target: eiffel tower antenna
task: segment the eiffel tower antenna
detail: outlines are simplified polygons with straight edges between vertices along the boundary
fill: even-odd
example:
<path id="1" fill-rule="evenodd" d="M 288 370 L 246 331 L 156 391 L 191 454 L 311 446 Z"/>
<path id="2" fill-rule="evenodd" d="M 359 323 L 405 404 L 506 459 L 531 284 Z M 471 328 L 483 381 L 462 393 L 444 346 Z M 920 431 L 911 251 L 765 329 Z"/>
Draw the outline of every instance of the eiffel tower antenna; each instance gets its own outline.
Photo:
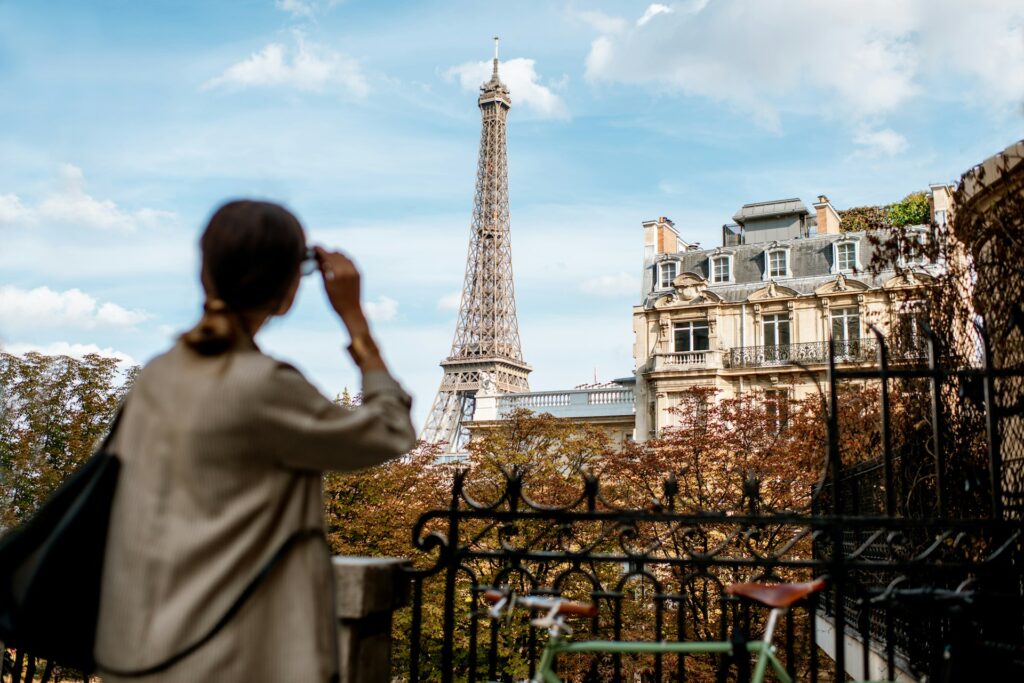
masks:
<path id="1" fill-rule="evenodd" d="M 496 36 L 492 78 L 481 86 L 478 104 L 483 118 L 469 246 L 458 321 L 450 354 L 441 364 L 444 374 L 421 436 L 426 443 L 441 444 L 445 456 L 464 453 L 469 434 L 463 423 L 473 417 L 476 393 L 482 389 L 505 394 L 529 391 L 527 376 L 532 369 L 522 359 L 514 295 L 510 230 L 506 145 L 506 122 L 511 103 L 508 89 L 499 79 L 498 38 Z"/>

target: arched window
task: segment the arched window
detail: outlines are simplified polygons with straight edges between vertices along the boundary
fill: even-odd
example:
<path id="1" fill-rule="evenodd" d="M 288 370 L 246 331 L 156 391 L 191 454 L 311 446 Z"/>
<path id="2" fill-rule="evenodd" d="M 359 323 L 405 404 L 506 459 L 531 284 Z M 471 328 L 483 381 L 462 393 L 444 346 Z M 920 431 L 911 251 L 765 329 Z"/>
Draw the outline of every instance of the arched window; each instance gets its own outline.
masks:
<path id="1" fill-rule="evenodd" d="M 712 284 L 718 284 L 734 282 L 733 259 L 732 253 L 714 253 L 709 259 L 709 265 L 708 270 Z"/>
<path id="2" fill-rule="evenodd" d="M 854 273 L 863 270 L 860 258 L 859 241 L 855 239 L 846 238 L 833 243 L 832 266 L 831 272 L 834 274 L 843 273 Z"/>
<path id="3" fill-rule="evenodd" d="M 658 288 L 662 289 L 672 288 L 672 281 L 676 278 L 678 271 L 678 264 L 674 261 L 664 261 L 659 266 Z"/>
<path id="4" fill-rule="evenodd" d="M 776 243 L 772 243 L 764 252 L 764 261 L 765 265 L 762 279 L 766 281 L 772 279 L 788 278 L 792 276 L 790 250 L 788 246 L 780 245 Z"/>

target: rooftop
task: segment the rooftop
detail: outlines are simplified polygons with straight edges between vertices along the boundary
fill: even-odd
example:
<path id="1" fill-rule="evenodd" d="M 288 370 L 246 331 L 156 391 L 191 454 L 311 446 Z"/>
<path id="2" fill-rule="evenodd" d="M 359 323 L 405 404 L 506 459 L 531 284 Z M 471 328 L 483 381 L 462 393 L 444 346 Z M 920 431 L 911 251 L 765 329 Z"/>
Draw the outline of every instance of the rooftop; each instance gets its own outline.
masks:
<path id="1" fill-rule="evenodd" d="M 809 212 L 803 202 L 798 198 L 783 199 L 746 204 L 733 216 L 733 220 L 741 224 L 749 220 L 795 214 L 807 215 Z"/>

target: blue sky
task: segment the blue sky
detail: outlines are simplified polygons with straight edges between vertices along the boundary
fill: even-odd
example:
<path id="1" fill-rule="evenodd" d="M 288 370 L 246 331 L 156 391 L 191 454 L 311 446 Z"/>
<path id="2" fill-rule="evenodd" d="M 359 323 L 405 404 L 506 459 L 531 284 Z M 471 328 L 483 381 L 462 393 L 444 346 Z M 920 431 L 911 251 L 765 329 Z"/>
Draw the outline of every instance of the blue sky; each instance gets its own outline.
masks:
<path id="1" fill-rule="evenodd" d="M 349 251 L 365 271 L 365 297 L 387 358 L 416 398 L 416 420 L 421 424 L 442 374 L 437 364 L 449 351 L 465 260 L 479 132 L 475 90 L 487 68 L 493 34 L 502 35 L 502 74 L 514 98 L 508 133 L 514 264 L 523 349 L 534 389 L 554 389 L 631 373 L 631 305 L 638 302 L 642 220 L 667 214 L 687 239 L 712 247 L 732 213 L 746 202 L 826 193 L 837 207 L 891 202 L 932 182 L 953 181 L 967 168 L 1023 136 L 1024 122 L 1024 7 L 1019 2 L 934 0 L 605 2 L 368 2 L 364 0 L 249 0 L 245 2 L 0 2 L 0 344 L 15 352 L 31 349 L 76 353 L 97 349 L 144 363 L 193 322 L 200 306 L 195 240 L 213 207 L 229 197 L 252 196 L 282 201 L 297 212 L 314 240 Z M 358 386 L 339 327 L 312 281 L 304 284 L 296 310 L 260 334 L 262 347 L 299 365 L 329 395 Z"/>

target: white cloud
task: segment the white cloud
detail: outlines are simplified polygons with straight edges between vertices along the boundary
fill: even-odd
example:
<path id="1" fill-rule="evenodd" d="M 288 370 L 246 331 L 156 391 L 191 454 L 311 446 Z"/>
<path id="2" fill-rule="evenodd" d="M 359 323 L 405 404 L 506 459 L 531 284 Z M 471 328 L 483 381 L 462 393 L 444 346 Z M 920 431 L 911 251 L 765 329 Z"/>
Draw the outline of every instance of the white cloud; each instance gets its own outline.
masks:
<path id="1" fill-rule="evenodd" d="M 359 98 L 369 93 L 369 87 L 357 60 L 323 46 L 307 42 L 299 32 L 295 34 L 295 46 L 291 48 L 279 43 L 271 43 L 244 60 L 229 67 L 219 76 L 208 81 L 203 85 L 204 89 L 216 88 L 241 89 L 252 87 L 287 87 L 309 92 L 324 92 L 331 89 L 340 89 Z"/>
<path id="2" fill-rule="evenodd" d="M 663 4 L 659 4 L 655 3 L 648 6 L 642 16 L 637 20 L 636 25 L 641 27 L 649 23 L 651 19 L 660 14 L 670 14 L 674 12 L 673 8 Z"/>
<path id="3" fill-rule="evenodd" d="M 596 30 L 602 33 L 619 33 L 625 31 L 628 27 L 630 23 L 623 18 L 611 16 L 599 11 L 581 11 L 574 14 L 580 19 Z"/>
<path id="4" fill-rule="evenodd" d="M 32 213 L 21 201 L 17 195 L 13 194 L 4 194 L 0 196 L 0 226 L 31 222 L 32 218 Z"/>
<path id="5" fill-rule="evenodd" d="M 399 305 L 397 301 L 389 297 L 382 295 L 375 301 L 367 301 L 363 304 L 367 317 L 376 322 L 385 322 L 394 320 L 397 314 Z"/>
<path id="6" fill-rule="evenodd" d="M 866 121 L 878 129 L 880 120 L 923 94 L 934 92 L 940 98 L 958 97 L 977 106 L 1018 107 L 1024 90 L 1024 5 L 1010 0 L 984 0 L 968 3 L 946 0 L 831 2 L 796 0 L 783 4 L 746 0 L 692 0 L 688 3 L 652 4 L 629 26 L 608 16 L 589 22 L 598 32 L 586 59 L 586 78 L 593 83 L 610 82 L 646 86 L 724 102 L 751 116 L 761 127 L 778 130 L 781 126 L 781 111 L 808 111 L 845 122 L 864 145 L 894 154 L 907 148 L 899 133 L 885 129 L 864 133 Z"/>
<path id="7" fill-rule="evenodd" d="M 447 311 L 458 311 L 461 304 L 461 291 L 454 291 L 443 296 L 438 300 L 437 305 L 438 310 Z"/>
<path id="8" fill-rule="evenodd" d="M 908 142 L 904 136 L 886 127 L 886 129 L 874 130 L 864 129 L 857 133 L 853 139 L 854 143 L 865 148 L 861 153 L 868 156 L 876 156 L 880 155 L 893 156 L 907 150 Z"/>
<path id="9" fill-rule="evenodd" d="M 141 310 L 130 310 L 111 302 L 102 302 L 76 288 L 60 292 L 44 287 L 27 290 L 10 285 L 0 286 L 0 320 L 5 328 L 73 327 L 83 329 L 108 328 L 130 329 L 152 316 Z"/>
<path id="10" fill-rule="evenodd" d="M 541 84 L 535 68 L 535 60 L 526 58 L 517 58 L 500 62 L 499 69 L 500 78 L 509 88 L 513 104 L 521 103 L 531 110 L 545 118 L 569 119 L 569 112 L 562 98 L 553 92 L 552 87 L 564 87 L 568 80 L 564 75 L 558 82 L 547 85 Z M 491 78 L 493 65 L 491 61 L 469 62 L 450 68 L 444 76 L 449 79 L 457 78 L 463 89 L 476 92 L 482 84 Z"/>
<path id="11" fill-rule="evenodd" d="M 16 225 L 25 226 L 40 223 L 50 223 L 118 232 L 131 232 L 140 227 L 156 227 L 164 224 L 176 217 L 174 213 L 150 208 L 143 208 L 135 211 L 125 210 L 109 199 L 99 200 L 85 191 L 85 179 L 82 169 L 72 164 L 64 163 L 59 166 L 60 183 L 57 191 L 48 195 L 36 206 L 27 206 L 14 194 L 0 195 L 0 225 Z"/>
<path id="12" fill-rule="evenodd" d="M 326 2 L 314 0 L 275 0 L 275 5 L 278 9 L 288 13 L 295 19 L 311 19 L 316 15 L 339 4 L 341 0 L 327 0 Z"/>
<path id="13" fill-rule="evenodd" d="M 278 9 L 287 12 L 295 17 L 300 17 L 305 18 L 312 17 L 315 12 L 315 4 L 306 0 L 275 0 L 275 4 Z"/>
<path id="14" fill-rule="evenodd" d="M 63 356 L 69 356 L 75 358 L 81 358 L 90 354 L 95 354 L 105 357 L 117 359 L 122 369 L 139 365 L 138 361 L 128 354 L 109 347 L 100 347 L 95 344 L 85 344 L 60 341 L 46 344 L 14 343 L 0 345 L 0 350 L 13 355 L 23 355 L 30 352 L 36 352 L 44 355 Z"/>
<path id="15" fill-rule="evenodd" d="M 640 279 L 623 272 L 612 275 L 602 275 L 585 280 L 580 285 L 580 290 L 588 294 L 605 297 L 638 296 L 640 291 Z"/>

